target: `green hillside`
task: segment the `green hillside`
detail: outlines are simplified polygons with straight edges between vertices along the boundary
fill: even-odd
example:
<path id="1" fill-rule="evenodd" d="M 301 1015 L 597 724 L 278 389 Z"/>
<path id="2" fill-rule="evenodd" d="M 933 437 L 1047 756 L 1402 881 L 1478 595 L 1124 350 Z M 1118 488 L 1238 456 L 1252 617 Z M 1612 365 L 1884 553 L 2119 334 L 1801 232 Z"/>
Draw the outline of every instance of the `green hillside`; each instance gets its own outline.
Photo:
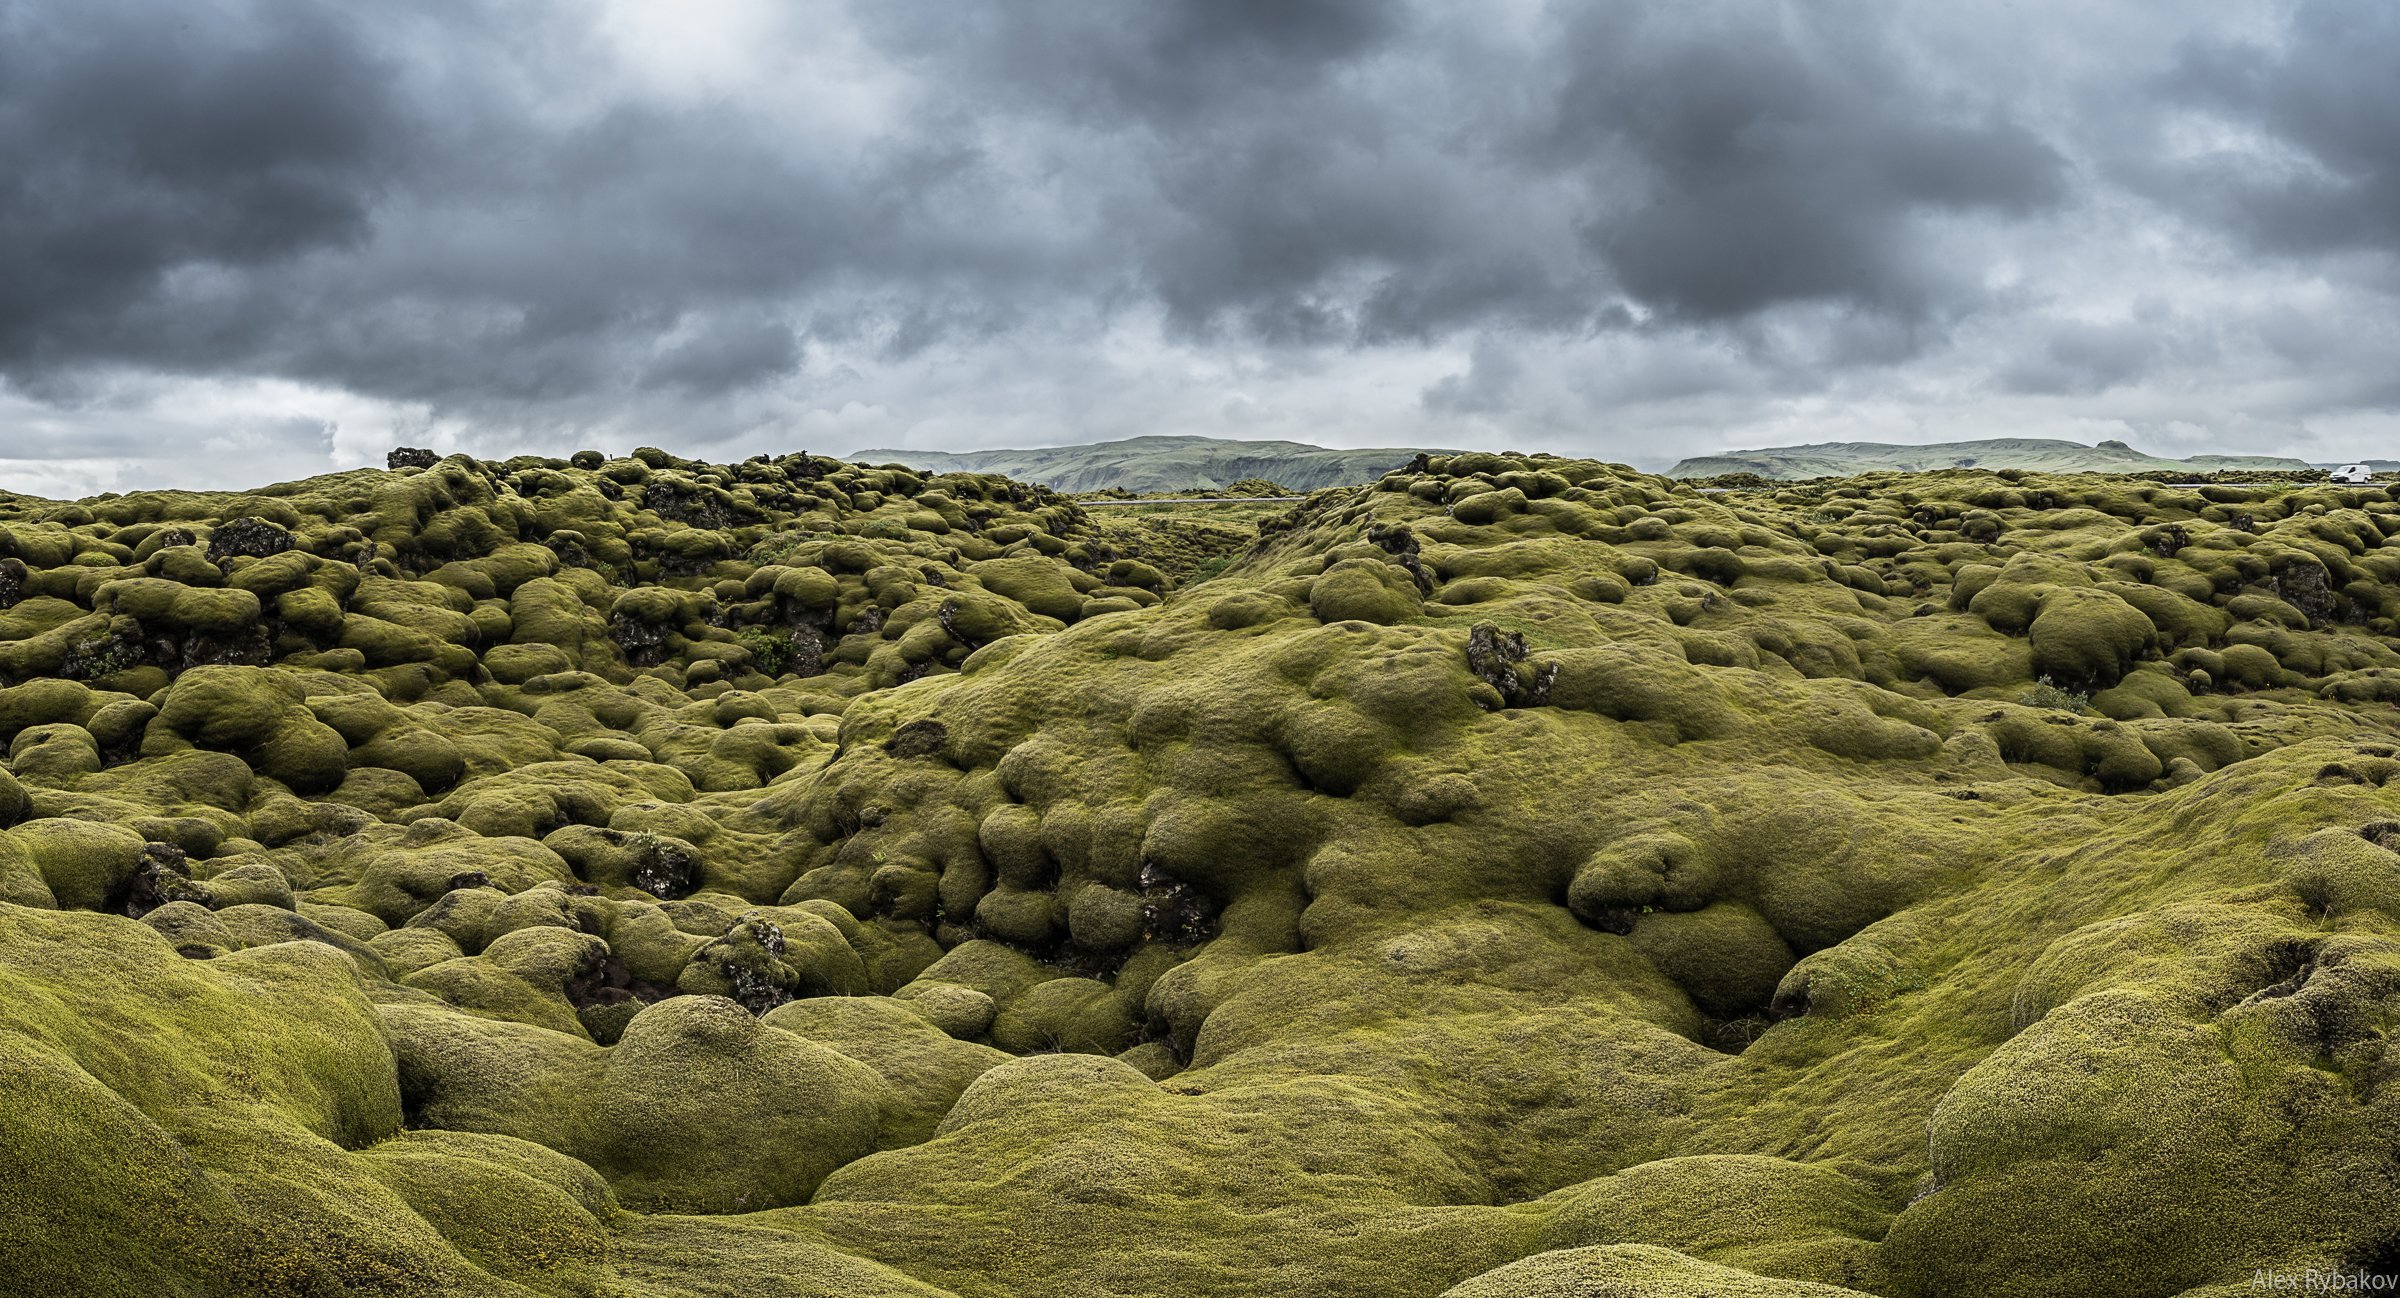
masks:
<path id="1" fill-rule="evenodd" d="M 927 471 L 992 473 L 1069 492 L 1118 490 L 1146 493 L 1222 487 L 1247 479 L 1265 479 L 1302 492 L 1366 483 L 1431 452 L 1407 448 L 1335 449 L 1282 441 L 1243 441 L 1191 436 L 1151 436 L 1101 443 L 1045 448 L 950 452 L 879 449 L 861 450 L 846 458 L 869 463 L 897 463 Z"/>
<path id="2" fill-rule="evenodd" d="M 1546 457 L 1458 454 L 1257 514 L 1238 550 L 1174 512 L 1113 522 L 1038 485 L 796 455 L 714 465 L 647 448 L 627 458 L 433 458 L 244 491 L 0 502 L 0 1294 L 732 1298 L 1704 1298 L 2235 1298 L 2261 1270 L 2385 1284 L 2400 1265 L 2400 505 L 2382 485 L 2210 485 L 1974 471 L 1706 493 L 1619 466 Z"/>
<path id="3" fill-rule="evenodd" d="M 2104 441 L 2093 447 L 2065 440 L 2012 438 L 1912 445 L 1863 442 L 1826 443 L 1735 451 L 1684 459 L 1668 471 L 1670 477 L 1685 478 L 1746 474 L 1781 480 L 1847 476 L 1878 471 L 1918 472 L 1954 468 L 2016 469 L 2049 472 L 2139 472 L 2184 470 L 2197 473 L 2233 470 L 2304 471 L 2312 466 L 2298 459 L 2262 456 L 2210 455 L 2173 459 L 2144 454 L 2119 441 Z"/>

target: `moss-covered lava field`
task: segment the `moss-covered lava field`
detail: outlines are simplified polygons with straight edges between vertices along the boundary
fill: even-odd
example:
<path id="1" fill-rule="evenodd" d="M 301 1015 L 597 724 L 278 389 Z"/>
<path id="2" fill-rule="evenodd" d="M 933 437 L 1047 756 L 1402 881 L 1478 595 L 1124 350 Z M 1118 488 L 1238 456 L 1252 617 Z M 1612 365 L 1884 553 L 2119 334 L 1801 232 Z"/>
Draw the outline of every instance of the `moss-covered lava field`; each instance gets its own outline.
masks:
<path id="1" fill-rule="evenodd" d="M 233 494 L 146 492 L 70 503 L 0 495 L 0 1290 L 6 1294 L 1306 1298 L 2240 1295 L 2259 1271 L 2390 1278 L 2400 1262 L 2400 508 L 2387 487 L 2209 485 L 1960 470 L 1710 493 L 1595 462 L 1488 455 L 1443 457 L 1268 512 L 1252 543 L 1123 522 L 1007 479 L 787 457 L 713 466 L 646 449 L 628 458 L 433 458 Z"/>

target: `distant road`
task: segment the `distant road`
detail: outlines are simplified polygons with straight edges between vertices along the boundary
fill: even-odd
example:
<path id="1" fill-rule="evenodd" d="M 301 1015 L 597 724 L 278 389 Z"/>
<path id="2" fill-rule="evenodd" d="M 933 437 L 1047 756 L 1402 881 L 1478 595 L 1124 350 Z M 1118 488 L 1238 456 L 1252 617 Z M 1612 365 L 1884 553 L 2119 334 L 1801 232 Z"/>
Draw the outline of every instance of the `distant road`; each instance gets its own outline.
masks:
<path id="1" fill-rule="evenodd" d="M 1276 496 L 1272 497 L 1169 498 L 1087 500 L 1075 502 L 1085 507 L 1101 507 L 1238 503 L 1244 504 L 1294 502 L 1309 499 L 1305 496 Z"/>
<path id="2" fill-rule="evenodd" d="M 2193 489 L 2209 487 L 2290 487 L 2323 485 L 2390 486 L 2395 484 L 2380 482 L 2361 484 L 2340 484 L 2320 482 L 2255 482 L 2219 482 L 2203 483 L 2193 482 L 2156 484 L 2170 488 Z M 1764 487 L 1734 487 L 1688 488 L 1699 494 L 1717 494 L 1730 492 L 1772 490 L 1782 486 L 1796 486 L 1802 484 L 1776 482 Z"/>
<path id="3" fill-rule="evenodd" d="M 1276 496 L 1268 497 L 1160 498 L 1086 500 L 1075 502 L 1085 507 L 1281 503 L 1304 501 L 1308 496 Z M 2213 486 L 2236 487 L 2270 487 L 2324 485 L 2395 485 L 2390 483 L 2346 484 L 2275 482 L 2254 482 L 2176 483 L 2157 484 L 2165 487 L 2191 489 Z M 1778 487 L 1801 485 L 1797 483 L 1773 483 L 1763 487 L 1695 487 L 1687 489 L 1700 494 L 1718 494 L 1731 492 L 1772 490 Z"/>

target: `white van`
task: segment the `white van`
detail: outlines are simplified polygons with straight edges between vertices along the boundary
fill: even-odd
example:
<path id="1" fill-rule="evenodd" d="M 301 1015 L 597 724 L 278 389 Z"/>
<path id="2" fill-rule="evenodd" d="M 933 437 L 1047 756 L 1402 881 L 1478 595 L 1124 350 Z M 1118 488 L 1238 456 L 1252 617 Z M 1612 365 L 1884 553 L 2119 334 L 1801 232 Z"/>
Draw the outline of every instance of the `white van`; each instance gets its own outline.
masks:
<path id="1" fill-rule="evenodd" d="M 2364 484 L 2372 482 L 2373 472 L 2369 466 L 2363 463 L 2344 465 L 2332 471 L 2328 477 L 2331 482 L 2339 484 Z"/>

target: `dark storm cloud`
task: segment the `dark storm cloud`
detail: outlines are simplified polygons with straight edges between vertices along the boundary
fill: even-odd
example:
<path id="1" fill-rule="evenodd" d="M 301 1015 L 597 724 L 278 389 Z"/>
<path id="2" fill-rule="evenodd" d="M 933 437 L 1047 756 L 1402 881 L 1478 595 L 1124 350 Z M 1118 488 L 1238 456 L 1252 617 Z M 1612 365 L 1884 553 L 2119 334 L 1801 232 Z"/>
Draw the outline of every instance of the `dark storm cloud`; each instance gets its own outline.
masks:
<path id="1" fill-rule="evenodd" d="M 2012 391 L 2047 395 L 2095 394 L 2134 380 L 2148 372 L 2173 343 L 2169 322 L 2152 319 L 2102 323 L 2067 322 L 2056 327 L 2042 347 L 2028 350 L 1999 373 L 2000 382 Z"/>
<path id="2" fill-rule="evenodd" d="M 1409 6 L 1389 0 L 1162 0 L 1144 5 L 1077 0 L 1045 4 L 960 5 L 939 0 L 888 0 L 854 5 L 852 12 L 879 48 L 898 63 L 938 72 L 950 89 L 970 89 L 984 101 L 1091 126 L 1126 117 L 1163 127 L 1223 117 L 1241 96 L 1276 97 L 1321 85 L 1343 65 L 1372 54 L 1408 29 Z"/>
<path id="3" fill-rule="evenodd" d="M 240 272 L 300 254 L 356 244 L 368 234 L 374 189 L 408 141 L 393 119 L 389 70 L 327 13 L 288 5 L 241 12 L 236 23 L 213 22 L 206 12 L 180 22 L 156 7 L 97 1 L 72 5 L 10 4 L 0 9 L 0 218 L 0 363 L 15 368 L 105 350 L 124 313 L 158 290 L 163 276 L 179 267 L 206 264 Z"/>
<path id="4" fill-rule="evenodd" d="M 677 339 L 662 352 L 644 372 L 640 381 L 644 387 L 674 387 L 706 393 L 741 387 L 794 370 L 800 359 L 797 340 L 788 324 L 772 319 L 741 320 L 721 317 L 709 320 L 689 336 Z"/>
<path id="5" fill-rule="evenodd" d="M 2260 150 L 2226 149 L 2203 154 L 2159 178 L 2175 202 L 2237 231 L 2256 248 L 2295 255 L 2363 250 L 2400 254 L 2400 7 L 2357 0 L 2311 0 L 2294 9 L 2288 27 L 2271 43 L 2202 38 L 2188 42 L 2166 85 L 2190 107 L 2261 133 L 2277 147 Z"/>
<path id="6" fill-rule="evenodd" d="M 1878 16 L 1862 8 L 1739 4 L 1562 6 L 1507 48 L 1464 9 L 1406 5 L 987 6 L 883 5 L 872 9 L 875 35 L 897 57 L 939 61 L 948 93 L 1118 143 L 1116 175 L 1139 219 L 1117 251 L 1176 322 L 1192 333 L 1227 326 L 1274 341 L 1387 343 L 1498 323 L 1552 330 L 1591 328 L 1622 295 L 1663 316 L 1732 321 L 1788 302 L 1832 302 L 1863 311 L 1923 315 L 1973 295 L 1920 235 L 1920 217 L 1964 212 L 2014 216 L 2055 206 L 2067 192 L 2061 156 L 1996 104 L 1930 90 L 1877 34 Z"/>
<path id="7" fill-rule="evenodd" d="M 540 403 L 636 383 L 721 391 L 793 368 L 799 348 L 759 317 L 832 277 L 918 277 L 920 289 L 1008 262 L 973 228 L 922 234 L 917 204 L 940 198 L 951 172 L 906 138 L 864 150 L 815 149 L 802 127 L 720 101 L 648 103 L 560 58 L 591 43 L 577 8 L 441 6 L 430 24 L 395 13 L 293 0 L 179 8 L 108 0 L 92 6 L 0 5 L 0 363 L 7 376 L 34 392 L 71 390 L 77 367 L 114 364 L 198 374 L 247 372 L 306 380 L 386 397 L 459 405 Z M 540 97 L 594 102 L 579 112 L 545 106 Z"/>
<path id="8" fill-rule="evenodd" d="M 1427 409 L 1446 414 L 1493 414 L 1506 410 L 1524 370 L 1521 363 L 1510 351 L 1481 339 L 1472 352 L 1470 366 L 1465 372 L 1445 377 L 1426 389 L 1420 399 Z"/>
<path id="9" fill-rule="evenodd" d="M 1015 136 L 1043 141 L 1054 162 L 1106 212 L 1100 253 L 1109 290 L 1161 306 L 1177 329 L 1194 336 L 1227 329 L 1251 338 L 1293 343 L 1426 337 L 1460 321 L 1502 315 L 1553 323 L 1588 311 L 1556 213 L 1526 210 L 1523 171 L 1445 137 L 1460 129 L 1515 134 L 1523 123 L 1492 119 L 1487 86 L 1460 83 L 1468 69 L 1439 53 L 1450 34 L 1417 9 L 1383 0 L 1182 0 L 1158 5 L 1087 4 L 958 6 L 945 3 L 883 3 L 857 9 L 879 47 L 900 64 L 934 73 L 927 120 L 946 121 L 999 109 Z"/>
<path id="10" fill-rule="evenodd" d="M 10 5 L 4 103 L 10 173 L 0 360 L 21 383 L 82 362 L 273 373 L 411 401 L 538 403 L 627 381 L 703 392 L 752 385 L 798 365 L 800 345 L 759 319 L 799 305 L 828 320 L 884 320 L 895 355 L 962 333 L 982 338 L 1070 303 L 1106 310 L 1155 303 L 1185 336 L 1371 346 L 1496 325 L 1571 333 L 1620 316 L 1623 297 L 1664 315 L 1722 321 L 1801 299 L 1906 315 L 1964 291 L 1935 272 L 1913 222 L 1927 211 L 2029 211 L 2058 197 L 2056 156 L 1988 105 L 1933 100 L 1853 9 L 1845 25 L 1777 6 L 1577 7 L 1509 43 L 1462 9 L 1344 0 L 1025 5 L 873 4 L 850 9 L 875 51 L 915 80 L 901 110 L 868 137 L 829 141 L 755 103 L 645 101 L 612 83 L 577 7 L 447 5 L 426 22 L 300 0 L 173 9 L 117 1 L 90 6 Z M 544 110 L 543 96 L 594 101 L 589 112 Z"/>
<path id="11" fill-rule="evenodd" d="M 1954 99 L 1923 86 L 1879 33 L 1880 16 L 1854 5 L 1797 6 L 1705 5 L 1666 8 L 1596 7 L 1571 20 L 1562 49 L 1566 74 L 1552 146 L 1561 156 L 1589 156 L 1596 206 L 1585 235 L 1631 297 L 1672 317 L 1732 320 L 1787 302 L 1830 301 L 1872 311 L 1919 315 L 1973 291 L 1942 268 L 1918 225 L 1927 214 L 1980 212 L 2019 216 L 2057 205 L 2067 192 L 2060 154 L 1993 103 Z"/>
<path id="12" fill-rule="evenodd" d="M 2278 343 L 2305 317 L 2351 339 L 2394 273 L 2360 266 L 2400 247 L 2400 17 L 2380 3 L 2233 3 L 2206 11 L 2034 1 L 2008 10 L 1859 3 L 1378 0 L 1057 0 L 1048 3 L 461 0 L 379 7 L 320 0 L 0 0 L 0 392 L 73 414 L 163 381 L 286 380 L 470 425 L 564 428 L 634 408 L 701 445 L 757 425 L 756 403 L 786 393 L 877 411 L 891 395 L 867 373 L 916 374 L 954 406 L 919 414 L 946 429 L 984 416 L 963 375 L 993 375 L 1021 393 L 1027 421 L 1090 405 L 1095 342 L 1131 320 L 1201 372 L 1255 364 L 1293 385 L 1352 366 L 1306 406 L 1339 409 L 1381 357 L 1443 353 L 1397 386 L 1415 413 L 1551 422 L 1714 397 L 1683 417 L 1832 391 L 2119 399 L 2226 354 L 2329 368 Z M 2158 248 L 2175 220 L 2339 283 L 2332 296 L 2250 322 L 2191 323 L 2255 290 L 2250 268 Z M 2389 380 L 2344 373 L 2315 382 L 2347 402 Z M 1246 404 L 1212 399 L 1182 416 L 1190 431 Z M 2186 147 L 2194 120 L 2230 134 L 2227 147 Z M 2140 296 L 2190 301 L 2153 319 L 2130 311 Z"/>

